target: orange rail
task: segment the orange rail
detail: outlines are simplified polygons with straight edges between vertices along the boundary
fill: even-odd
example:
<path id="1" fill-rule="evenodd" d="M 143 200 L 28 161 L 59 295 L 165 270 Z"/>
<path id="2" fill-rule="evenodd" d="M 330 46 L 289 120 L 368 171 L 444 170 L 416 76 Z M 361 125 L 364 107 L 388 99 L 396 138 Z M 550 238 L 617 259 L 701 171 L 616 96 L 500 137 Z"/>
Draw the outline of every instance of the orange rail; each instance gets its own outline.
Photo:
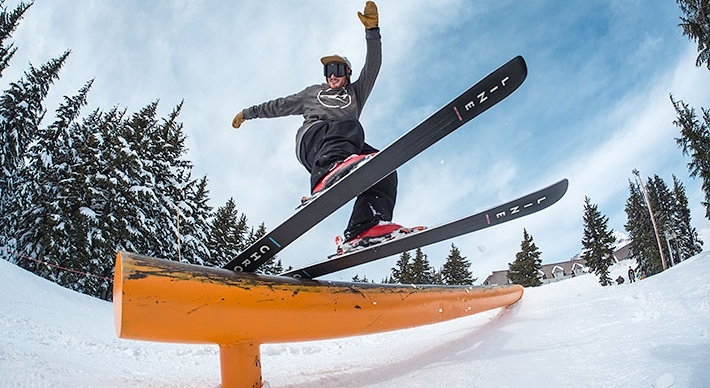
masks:
<path id="1" fill-rule="evenodd" d="M 519 286 L 485 288 L 465 286 L 417 286 L 383 285 L 306 280 L 242 273 L 216 268 L 198 266 L 122 252 L 118 252 L 116 263 L 114 285 L 114 309 L 117 334 L 122 338 L 185 343 L 212 343 L 219 344 L 223 387 L 261 387 L 260 344 L 327 339 L 389 331 L 444 321 L 515 303 L 522 297 L 523 289 Z"/>

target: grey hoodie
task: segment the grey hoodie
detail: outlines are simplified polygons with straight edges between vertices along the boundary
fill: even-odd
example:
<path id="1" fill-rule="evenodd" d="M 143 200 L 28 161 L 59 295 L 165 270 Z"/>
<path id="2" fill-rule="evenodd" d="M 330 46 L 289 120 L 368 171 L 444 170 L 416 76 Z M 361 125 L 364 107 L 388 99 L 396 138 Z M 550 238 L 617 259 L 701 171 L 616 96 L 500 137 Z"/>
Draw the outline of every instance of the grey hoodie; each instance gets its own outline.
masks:
<path id="1" fill-rule="evenodd" d="M 330 89 L 326 83 L 309 86 L 300 92 L 295 94 L 262 103 L 243 110 L 244 119 L 263 118 L 270 118 L 294 115 L 303 115 L 304 121 L 296 135 L 296 154 L 300 161 L 300 147 L 303 136 L 312 125 L 319 122 L 337 120 L 346 118 L 358 120 L 366 101 L 372 90 L 380 68 L 382 59 L 381 46 L 381 37 L 379 28 L 366 29 L 367 53 L 365 63 L 357 80 L 340 89 Z"/>

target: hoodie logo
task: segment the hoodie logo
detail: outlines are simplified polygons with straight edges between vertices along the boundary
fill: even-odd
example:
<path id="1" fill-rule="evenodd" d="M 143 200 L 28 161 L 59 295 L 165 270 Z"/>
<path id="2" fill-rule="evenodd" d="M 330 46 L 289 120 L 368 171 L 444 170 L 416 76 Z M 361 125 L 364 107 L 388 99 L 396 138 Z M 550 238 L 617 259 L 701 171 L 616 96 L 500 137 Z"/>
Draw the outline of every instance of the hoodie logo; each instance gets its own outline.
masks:
<path id="1" fill-rule="evenodd" d="M 323 106 L 327 108 L 331 108 L 342 109 L 346 108 L 351 105 L 352 100 L 351 97 L 345 88 L 335 90 L 330 88 L 323 90 L 319 91 L 317 98 L 319 103 Z"/>

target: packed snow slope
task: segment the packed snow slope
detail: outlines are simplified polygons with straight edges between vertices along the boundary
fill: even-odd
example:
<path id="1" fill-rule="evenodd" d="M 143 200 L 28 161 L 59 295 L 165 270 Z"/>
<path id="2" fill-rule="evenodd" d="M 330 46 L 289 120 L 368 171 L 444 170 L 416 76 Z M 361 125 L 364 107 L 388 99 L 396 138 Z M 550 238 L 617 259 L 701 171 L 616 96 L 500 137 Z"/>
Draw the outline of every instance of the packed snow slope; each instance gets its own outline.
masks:
<path id="1" fill-rule="evenodd" d="M 710 387 L 710 253 L 706 252 L 655 276 L 635 283 L 601 287 L 594 276 L 586 275 L 536 288 L 526 289 L 523 299 L 514 306 L 444 323 L 406 330 L 367 336 L 315 342 L 262 345 L 263 380 L 271 387 L 608 387 Z M 115 334 L 112 305 L 65 289 L 33 275 L 5 261 L 0 262 L 0 387 L 218 387 L 220 383 L 218 346 L 153 343 L 117 339 Z M 613 268 L 613 277 L 626 273 L 629 263 L 620 263 Z"/>

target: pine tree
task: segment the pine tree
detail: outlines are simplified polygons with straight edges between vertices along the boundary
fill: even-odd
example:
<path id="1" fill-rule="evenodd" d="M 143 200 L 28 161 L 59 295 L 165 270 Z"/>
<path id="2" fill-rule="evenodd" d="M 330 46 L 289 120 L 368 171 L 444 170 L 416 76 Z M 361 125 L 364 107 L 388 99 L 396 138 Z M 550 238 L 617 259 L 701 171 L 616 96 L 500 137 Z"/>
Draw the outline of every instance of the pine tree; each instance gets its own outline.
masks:
<path id="1" fill-rule="evenodd" d="M 432 284 L 434 280 L 434 269 L 431 267 L 426 254 L 424 254 L 420 247 L 415 250 L 415 256 L 408 268 L 410 272 L 411 278 L 409 283 L 416 284 Z"/>
<path id="2" fill-rule="evenodd" d="M 155 141 L 150 143 L 153 147 L 149 151 L 149 159 L 153 164 L 151 169 L 154 175 L 158 178 L 155 183 L 156 190 L 158 194 L 161 213 L 165 215 L 165 222 L 174 227 L 175 235 L 179 237 L 181 247 L 167 246 L 168 252 L 180 249 L 182 261 L 194 264 L 203 264 L 209 260 L 209 250 L 206 245 L 208 224 L 211 208 L 208 203 L 209 199 L 207 187 L 207 177 L 197 180 L 192 178 L 192 163 L 183 157 L 187 152 L 185 145 L 186 137 L 183 130 L 183 124 L 177 120 L 185 102 L 180 102 L 163 122 L 150 128 L 154 131 Z M 181 222 L 171 222 L 178 216 Z"/>
<path id="3" fill-rule="evenodd" d="M 431 284 L 438 285 L 443 285 L 445 284 L 442 273 L 443 267 L 442 265 L 442 269 L 438 271 L 435 269 L 433 269 L 432 279 Z"/>
<path id="4" fill-rule="evenodd" d="M 396 263 L 394 268 L 391 269 L 391 281 L 388 283 L 412 284 L 413 277 L 411 273 L 410 266 L 411 254 L 408 252 L 403 252 Z"/>
<path id="5" fill-rule="evenodd" d="M 7 9 L 4 5 L 4 0 L 0 1 L 0 2 L 0 77 L 2 76 L 2 72 L 7 68 L 11 59 L 14 55 L 17 49 L 12 43 L 8 44 L 5 43 L 11 36 L 19 24 L 20 19 L 22 18 L 24 14 L 30 7 L 32 3 L 27 4 L 21 1 L 18 5 L 12 12 L 8 13 Z"/>
<path id="6" fill-rule="evenodd" d="M 56 223 L 51 234 L 44 235 L 52 241 L 43 244 L 61 247 L 56 254 L 41 257 L 46 261 L 77 271 L 110 278 L 116 250 L 126 250 L 167 258 L 181 258 L 190 263 L 203 263 L 210 256 L 206 243 L 208 218 L 211 210 L 207 204 L 206 179 L 195 181 L 191 179 L 189 163 L 180 158 L 184 151 L 182 130 L 176 119 L 179 112 L 179 107 L 160 125 L 156 119 L 156 104 L 151 104 L 126 120 L 124 111 L 113 110 L 105 114 L 97 110 L 81 123 L 53 141 L 56 164 L 61 167 L 56 173 L 57 211 L 52 217 Z M 110 284 L 101 278 L 84 276 L 68 271 L 58 271 L 55 275 L 47 276 L 59 283 L 85 293 L 106 298 L 110 297 Z M 33 248 L 36 241 L 29 241 L 23 249 Z"/>
<path id="7" fill-rule="evenodd" d="M 177 234 L 175 216 L 177 210 L 168 193 L 174 173 L 168 170 L 170 165 L 166 151 L 170 152 L 166 143 L 167 139 L 161 136 L 157 116 L 157 101 L 148 105 L 133 115 L 122 126 L 122 137 L 128 142 L 132 161 L 130 175 L 134 183 L 132 187 L 134 192 L 133 205 L 137 213 L 132 220 L 136 223 L 132 226 L 140 233 L 138 241 L 142 244 L 140 252 L 145 252 L 149 255 L 173 259 L 177 259 Z"/>
<path id="8" fill-rule="evenodd" d="M 592 204 L 590 198 L 585 196 L 584 212 L 583 217 L 584 225 L 584 229 L 582 241 L 583 252 L 581 258 L 586 260 L 586 263 L 590 270 L 598 276 L 600 284 L 604 286 L 612 284 L 612 280 L 609 276 L 609 268 L 613 263 L 613 259 L 614 245 L 616 241 L 612 229 L 608 229 L 608 218 L 600 213 L 596 204 Z"/>
<path id="9" fill-rule="evenodd" d="M 26 199 L 18 192 L 18 188 L 22 185 L 19 181 L 20 170 L 24 167 L 24 157 L 28 148 L 36 138 L 38 129 L 45 113 L 43 102 L 47 96 L 50 86 L 58 77 L 59 71 L 70 53 L 66 52 L 58 58 L 50 61 L 39 69 L 31 66 L 20 81 L 11 83 L 10 88 L 0 96 L 0 215 L 0 236 L 4 236 L 6 240 L 11 240 L 15 233 L 16 214 L 25 206 Z"/>
<path id="10" fill-rule="evenodd" d="M 110 299 L 112 292 L 110 279 L 112 275 L 114 258 L 117 250 L 121 248 L 112 237 L 109 227 L 115 227 L 114 223 L 103 219 L 106 203 L 112 203 L 114 197 L 101 192 L 101 187 L 96 183 L 100 179 L 110 179 L 113 175 L 105 170 L 105 149 L 97 133 L 100 127 L 110 123 L 111 117 L 103 117 L 97 110 L 88 118 L 75 125 L 55 142 L 57 149 L 57 164 L 62 167 L 56 179 L 58 210 L 56 216 L 61 226 L 54 229 L 52 237 L 56 244 L 62 247 L 57 257 L 42 257 L 45 260 L 72 271 L 56 271 L 56 282 L 69 288 L 104 299 Z M 97 276 L 88 276 L 83 273 L 93 274 Z M 98 199 L 109 198 L 104 201 Z"/>
<path id="11" fill-rule="evenodd" d="M 361 279 L 357 273 L 356 275 L 351 278 L 352 282 L 367 283 L 371 282 L 366 278 L 368 277 L 364 276 Z"/>
<path id="12" fill-rule="evenodd" d="M 234 199 L 230 198 L 224 206 L 220 207 L 215 211 L 211 221 L 210 228 L 208 235 L 207 244 L 211 258 L 209 264 L 213 266 L 220 267 L 235 257 L 245 249 L 245 241 L 248 236 L 247 216 L 243 214 L 239 214 Z"/>
<path id="13" fill-rule="evenodd" d="M 695 110 L 685 103 L 681 101 L 675 101 L 671 95 L 671 99 L 677 113 L 677 118 L 673 122 L 681 131 L 681 136 L 675 139 L 677 144 L 681 148 L 683 155 L 690 156 L 691 160 L 688 164 L 691 178 L 701 178 L 701 186 L 706 198 L 702 203 L 706 210 L 706 218 L 710 219 L 710 110 L 702 109 L 703 115 L 703 122 L 700 122 L 696 116 Z"/>
<path id="14" fill-rule="evenodd" d="M 443 266 L 441 273 L 442 283 L 449 285 L 470 285 L 474 283 L 476 279 L 474 279 L 472 274 L 469 269 L 472 264 L 465 257 L 461 256 L 459 249 L 452 243 L 449 256 L 447 258 Z"/>
<path id="15" fill-rule="evenodd" d="M 633 257 L 637 262 L 637 268 L 644 272 L 649 276 L 658 273 L 662 271 L 662 264 L 653 226 L 644 197 L 641 187 L 635 183 L 629 180 L 629 188 L 630 194 L 625 207 L 625 211 L 627 215 L 627 222 L 624 227 L 628 233 L 631 240 L 631 249 Z"/>
<path id="16" fill-rule="evenodd" d="M 671 94 L 670 98 L 678 116 L 673 122 L 681 131 L 681 136 L 676 141 L 683 154 L 691 157 L 691 161 L 688 165 L 691 177 L 700 178 L 703 191 L 706 199 L 702 203 L 706 209 L 706 218 L 710 219 L 710 111 L 701 107 L 703 122 L 699 121 L 693 108 L 682 101 L 676 101 Z M 684 35 L 697 43 L 698 56 L 695 63 L 698 68 L 703 64 L 710 70 L 710 3 L 706 0 L 676 0 L 683 14 L 680 25 Z"/>
<path id="17" fill-rule="evenodd" d="M 22 168 L 19 190 L 26 201 L 22 203 L 15 217 L 19 220 L 16 230 L 17 250 L 23 254 L 56 265 L 63 264 L 67 254 L 73 254 L 67 251 L 67 244 L 69 236 L 65 233 L 72 229 L 67 225 L 67 210 L 79 207 L 78 203 L 72 206 L 66 202 L 76 198 L 67 194 L 66 188 L 74 180 L 82 178 L 75 170 L 77 165 L 82 165 L 75 156 L 76 151 L 72 132 L 78 128 L 77 120 L 81 109 L 86 103 L 86 96 L 93 82 L 89 82 L 75 97 L 64 97 L 64 103 L 56 110 L 56 121 L 46 128 L 37 130 L 36 141 L 29 149 L 26 155 L 27 164 Z M 33 261 L 23 261 L 19 264 L 27 269 L 61 284 L 54 271 Z"/>
<path id="18" fill-rule="evenodd" d="M 74 97 L 66 97 L 56 112 L 56 120 L 46 128 L 40 127 L 46 111 L 43 102 L 70 52 L 66 52 L 38 69 L 32 66 L 0 96 L 0 236 L 0 243 L 49 265 L 21 260 L 17 263 L 38 274 L 70 288 L 106 299 L 111 295 L 110 279 L 116 250 L 125 250 L 201 264 L 211 263 L 215 244 L 210 245 L 212 209 L 208 204 L 207 177 L 195 179 L 191 175 L 192 164 L 184 158 L 186 152 L 183 125 L 178 120 L 182 102 L 165 119 L 157 119 L 157 100 L 130 116 L 116 107 L 107 112 L 97 109 L 84 119 L 78 118 L 93 81 L 88 82 Z M 0 0 L 0 76 L 17 50 L 9 40 L 25 12 L 32 4 L 22 2 L 9 14 Z M 237 253 L 249 242 L 266 232 L 263 226 L 247 235 L 246 217 L 242 216 Z M 268 265 L 271 270 L 281 272 L 281 262 L 274 261 Z M 219 255 L 226 261 L 230 255 Z"/>
<path id="19" fill-rule="evenodd" d="M 115 187 L 120 193 L 119 197 L 125 201 L 120 204 L 123 211 L 122 220 L 130 234 L 128 241 L 130 248 L 143 254 L 173 259 L 177 259 L 180 254 L 179 244 L 187 243 L 181 260 L 193 263 L 205 263 L 209 258 L 209 251 L 204 241 L 209 210 L 206 187 L 191 178 L 191 163 L 182 158 L 185 152 L 182 124 L 176 121 L 183 104 L 178 105 L 162 123 L 157 119 L 157 102 L 153 102 L 123 121 L 108 134 L 109 140 L 116 143 L 108 170 L 119 176 L 121 180 Z"/>
<path id="20" fill-rule="evenodd" d="M 673 240 L 676 246 L 677 260 L 681 261 L 698 254 L 702 252 L 702 243 L 695 228 L 691 226 L 691 216 L 687 197 L 685 193 L 685 188 L 674 174 L 673 179 L 674 183 L 673 192 L 674 201 L 673 206 L 672 219 L 671 223 L 673 227 L 672 232 L 675 237 Z"/>
<path id="21" fill-rule="evenodd" d="M 179 217 L 178 226 L 179 238 L 180 244 L 181 260 L 190 263 L 204 265 L 210 261 L 210 251 L 207 245 L 209 228 L 209 220 L 211 216 L 212 207 L 208 204 L 209 200 L 207 185 L 207 176 L 198 181 L 193 181 L 188 178 L 188 182 L 182 193 L 183 199 L 178 202 L 177 206 L 179 210 L 177 216 Z"/>
<path id="22" fill-rule="evenodd" d="M 509 263 L 509 270 L 507 276 L 511 283 L 521 285 L 525 287 L 537 286 L 541 286 L 540 275 L 542 266 L 541 253 L 533 241 L 533 237 L 524 228 L 523 235 L 523 239 L 521 243 L 521 250 L 516 254 L 516 258 L 513 263 Z"/>
<path id="23" fill-rule="evenodd" d="M 675 200 L 665 181 L 657 175 L 648 179 L 647 187 L 647 191 L 656 222 L 660 239 L 664 239 L 664 235 L 670 233 L 674 227 L 672 223 L 672 219 Z M 669 245 L 662 244 L 663 254 L 666 261 L 667 265 L 673 265 L 670 259 Z"/>
<path id="24" fill-rule="evenodd" d="M 696 66 L 699 67 L 705 64 L 708 69 L 710 69 L 710 3 L 706 0 L 676 0 L 676 1 L 684 15 L 681 19 L 681 27 L 684 35 L 697 43 L 697 49 L 699 54 L 696 60 Z"/>

